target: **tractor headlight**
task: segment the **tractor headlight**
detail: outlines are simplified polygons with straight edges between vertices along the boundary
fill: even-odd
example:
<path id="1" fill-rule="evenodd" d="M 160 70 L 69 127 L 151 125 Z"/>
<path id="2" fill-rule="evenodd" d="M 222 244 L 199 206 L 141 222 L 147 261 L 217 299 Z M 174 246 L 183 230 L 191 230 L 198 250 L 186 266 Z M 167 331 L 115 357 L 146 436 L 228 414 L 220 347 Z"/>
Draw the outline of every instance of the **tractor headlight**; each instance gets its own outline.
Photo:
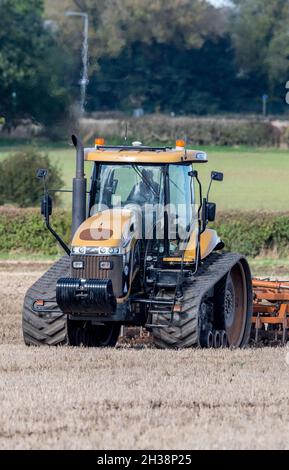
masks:
<path id="1" fill-rule="evenodd" d="M 196 158 L 197 160 L 206 162 L 208 159 L 207 153 L 205 152 L 200 152 L 196 153 Z"/>
<path id="2" fill-rule="evenodd" d="M 72 247 L 72 253 L 75 254 L 86 254 L 86 247 Z"/>
<path id="3" fill-rule="evenodd" d="M 116 255 L 121 254 L 121 249 L 118 247 L 72 247 L 72 254 L 75 255 Z"/>
<path id="4" fill-rule="evenodd" d="M 111 247 L 110 248 L 102 247 L 99 249 L 99 253 L 105 255 L 113 255 L 120 254 L 120 250 L 119 248 L 115 248 Z M 89 253 L 89 251 L 86 252 Z"/>
<path id="5" fill-rule="evenodd" d="M 105 270 L 112 270 L 113 268 L 113 263 L 110 261 L 104 261 L 100 262 L 100 269 Z"/>
<path id="6" fill-rule="evenodd" d="M 84 267 L 84 262 L 82 261 L 74 261 L 72 264 L 74 269 L 83 269 Z"/>

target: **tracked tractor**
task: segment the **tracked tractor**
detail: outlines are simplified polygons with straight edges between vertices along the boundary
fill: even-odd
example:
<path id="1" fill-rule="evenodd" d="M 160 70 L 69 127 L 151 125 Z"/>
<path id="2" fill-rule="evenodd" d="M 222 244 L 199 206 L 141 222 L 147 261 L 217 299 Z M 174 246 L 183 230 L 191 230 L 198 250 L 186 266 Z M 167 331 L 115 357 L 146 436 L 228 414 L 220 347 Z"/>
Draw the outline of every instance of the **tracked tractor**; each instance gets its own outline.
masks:
<path id="1" fill-rule="evenodd" d="M 76 150 L 76 176 L 73 181 L 72 222 L 71 244 L 67 245 L 51 226 L 52 198 L 45 182 L 47 171 L 42 168 L 37 174 L 44 182 L 44 195 L 40 206 L 47 227 L 65 251 L 65 255 L 48 270 L 27 292 L 23 312 L 23 332 L 26 345 L 60 345 L 102 347 L 115 346 L 122 325 L 141 326 L 150 331 L 155 345 L 160 348 L 221 347 L 244 347 L 249 340 L 252 314 L 252 284 L 249 266 L 244 256 L 223 251 L 224 244 L 215 231 L 207 226 L 215 220 L 216 205 L 209 200 L 211 183 L 223 180 L 223 173 L 212 172 L 209 190 L 204 197 L 197 167 L 207 162 L 206 152 L 188 150 L 183 141 L 177 141 L 176 147 L 148 147 L 139 142 L 121 146 L 108 146 L 99 138 L 93 148 L 85 148 L 74 135 L 72 139 Z M 89 189 L 84 172 L 84 161 L 91 163 L 92 171 Z"/>

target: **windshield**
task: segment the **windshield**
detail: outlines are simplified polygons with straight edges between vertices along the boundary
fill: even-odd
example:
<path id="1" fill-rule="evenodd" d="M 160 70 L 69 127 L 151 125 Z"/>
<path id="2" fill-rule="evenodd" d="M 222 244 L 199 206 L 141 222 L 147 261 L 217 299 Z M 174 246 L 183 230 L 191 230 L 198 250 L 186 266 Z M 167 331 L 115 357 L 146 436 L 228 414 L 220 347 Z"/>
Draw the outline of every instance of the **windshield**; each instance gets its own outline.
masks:
<path id="1" fill-rule="evenodd" d="M 142 215 L 145 219 L 144 225 L 147 239 L 156 236 L 160 240 L 164 240 L 164 211 L 168 212 L 168 238 L 170 242 L 170 253 L 175 253 L 182 249 L 182 242 L 186 240 L 193 228 L 192 223 L 197 222 L 197 215 L 194 211 L 194 192 L 193 181 L 189 173 L 191 168 L 189 164 L 182 165 L 176 164 L 166 166 L 126 164 L 128 165 L 96 164 L 92 182 L 90 208 L 90 216 L 102 210 L 123 207 L 133 204 L 141 207 Z M 167 175 L 167 184 L 164 185 L 164 175 Z M 164 187 L 166 187 L 166 205 L 164 194 Z"/>
<path id="2" fill-rule="evenodd" d="M 91 200 L 91 207 L 95 213 L 104 206 L 111 208 L 122 205 L 122 207 L 128 204 L 137 204 L 141 206 L 145 204 L 161 204 L 163 201 L 163 191 L 162 187 L 163 176 L 162 167 L 143 165 L 100 165 L 96 170 L 96 177 L 92 187 Z"/>

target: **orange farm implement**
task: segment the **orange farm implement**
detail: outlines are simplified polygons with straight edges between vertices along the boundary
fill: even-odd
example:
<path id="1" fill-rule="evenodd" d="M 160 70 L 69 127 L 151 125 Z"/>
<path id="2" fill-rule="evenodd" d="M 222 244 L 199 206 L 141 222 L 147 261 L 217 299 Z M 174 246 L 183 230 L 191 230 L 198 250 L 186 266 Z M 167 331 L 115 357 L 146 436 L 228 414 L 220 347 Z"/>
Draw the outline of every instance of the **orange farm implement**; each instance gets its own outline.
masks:
<path id="1" fill-rule="evenodd" d="M 261 340 L 282 341 L 283 345 L 287 342 L 289 325 L 289 281 L 274 281 L 253 279 L 253 290 L 254 300 L 252 338 L 256 343 Z"/>

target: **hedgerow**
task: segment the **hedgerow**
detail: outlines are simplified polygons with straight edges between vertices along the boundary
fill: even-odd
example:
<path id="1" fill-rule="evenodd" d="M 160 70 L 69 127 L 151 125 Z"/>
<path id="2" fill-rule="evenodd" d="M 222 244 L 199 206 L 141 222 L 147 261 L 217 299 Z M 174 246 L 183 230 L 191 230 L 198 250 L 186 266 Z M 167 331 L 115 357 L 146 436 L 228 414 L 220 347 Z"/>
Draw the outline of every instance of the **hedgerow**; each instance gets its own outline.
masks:
<path id="1" fill-rule="evenodd" d="M 55 255 L 61 251 L 52 235 L 48 231 L 38 209 L 22 209 L 6 208 L 4 207 L 0 209 L 0 252 L 11 253 L 19 253 L 51 255 Z M 52 219 L 53 228 L 63 237 L 66 242 L 69 242 L 70 234 L 71 216 L 67 211 L 55 210 Z"/>
<path id="2" fill-rule="evenodd" d="M 289 256 L 289 213 L 223 212 L 218 214 L 217 221 L 211 226 L 217 230 L 219 235 L 225 243 L 225 250 L 238 252 L 251 257 L 255 257 L 267 251 L 273 251 L 281 256 Z M 0 210 L 0 252 L 31 254 L 55 255 L 62 252 L 57 243 L 46 228 L 38 209 L 17 209 L 3 206 Z M 51 220 L 53 226 L 68 244 L 70 239 L 71 214 L 63 210 L 55 210 Z"/>
<path id="3" fill-rule="evenodd" d="M 289 255 L 289 213 L 264 213 L 250 212 L 246 213 L 232 212 L 224 212 L 219 215 L 217 221 L 214 225 L 220 236 L 224 241 L 226 245 L 226 250 L 231 251 L 236 251 L 242 253 L 247 256 L 255 257 L 261 254 L 265 251 L 275 251 L 278 255 L 283 256 Z"/>
<path id="4" fill-rule="evenodd" d="M 113 139 L 122 135 L 127 124 L 128 126 L 129 139 L 141 139 L 144 143 L 155 142 L 161 142 L 165 144 L 171 144 L 175 142 L 176 138 L 186 138 L 189 145 L 239 146 L 266 147 L 279 147 L 281 142 L 288 143 L 288 135 L 284 142 L 283 133 L 269 121 L 255 119 L 211 118 L 189 117 L 172 117 L 154 114 L 156 115 L 149 115 L 139 119 L 129 119 L 123 120 L 119 119 L 107 120 L 107 122 L 100 120 L 86 120 L 82 132 L 89 132 L 93 135 L 102 135 L 111 141 Z"/>

